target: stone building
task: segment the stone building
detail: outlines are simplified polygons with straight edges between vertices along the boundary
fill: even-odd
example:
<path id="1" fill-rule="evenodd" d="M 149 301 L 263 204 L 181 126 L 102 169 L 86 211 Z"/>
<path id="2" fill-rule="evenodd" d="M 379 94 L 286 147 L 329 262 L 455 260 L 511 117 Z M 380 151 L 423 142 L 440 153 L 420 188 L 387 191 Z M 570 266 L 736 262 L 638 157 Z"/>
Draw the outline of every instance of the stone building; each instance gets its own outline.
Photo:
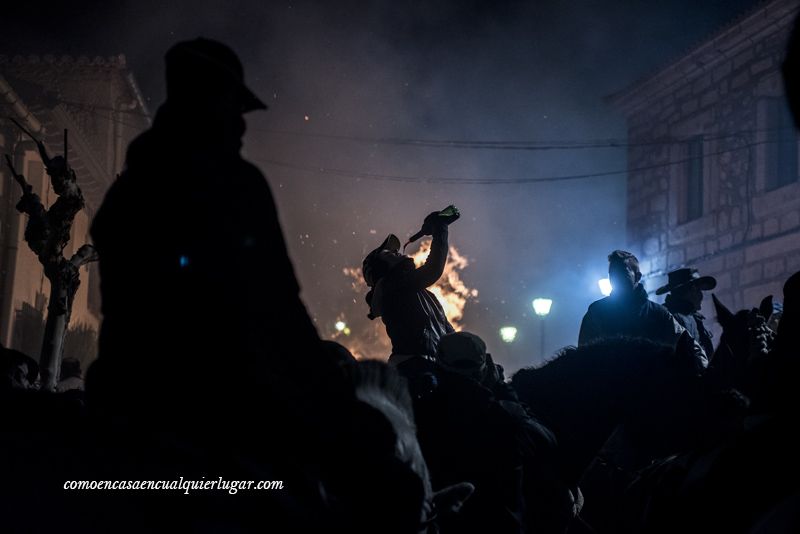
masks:
<path id="1" fill-rule="evenodd" d="M 666 282 L 666 272 L 684 266 L 695 267 L 719 280 L 715 292 L 732 310 L 755 306 L 769 293 L 782 301 L 782 286 L 787 277 L 800 269 L 800 182 L 798 178 L 798 139 L 785 101 L 780 70 L 788 37 L 800 6 L 800 0 L 775 0 L 761 4 L 651 76 L 609 98 L 625 114 L 628 130 L 627 235 L 629 248 L 640 256 L 647 289 L 651 291 Z M 703 303 L 706 317 L 714 316 L 710 299 Z"/>
<path id="2" fill-rule="evenodd" d="M 126 64 L 124 56 L 96 59 L 45 56 L 13 57 L 0 56 L 0 154 L 10 154 L 18 171 L 23 173 L 47 207 L 53 203 L 55 196 L 35 145 L 8 119 L 12 117 L 45 143 L 50 155 L 63 154 L 63 129 L 69 130 L 69 162 L 75 171 L 86 201 L 86 208 L 75 217 L 70 241 L 64 253 L 68 257 L 89 239 L 89 224 L 108 187 L 122 167 L 128 143 L 149 124 L 146 107 Z M 22 193 L 3 162 L 0 172 L 0 342 L 38 358 L 50 288 L 41 266 L 24 241 L 25 217 L 14 208 Z M 70 332 L 65 347 L 65 355 L 89 359 L 93 356 L 100 317 L 99 278 L 95 263 L 81 270 L 81 285 L 74 301 Z"/>

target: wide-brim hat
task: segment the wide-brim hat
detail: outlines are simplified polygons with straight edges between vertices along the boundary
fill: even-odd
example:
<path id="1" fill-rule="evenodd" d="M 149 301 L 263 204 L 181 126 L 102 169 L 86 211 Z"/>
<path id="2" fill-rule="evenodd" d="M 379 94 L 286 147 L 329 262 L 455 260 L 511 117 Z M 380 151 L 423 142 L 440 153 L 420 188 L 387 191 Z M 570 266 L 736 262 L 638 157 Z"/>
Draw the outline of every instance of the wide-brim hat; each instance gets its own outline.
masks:
<path id="1" fill-rule="evenodd" d="M 668 283 L 656 290 L 655 294 L 660 295 L 691 285 L 695 285 L 701 290 L 705 291 L 714 289 L 718 283 L 713 276 L 700 276 L 697 269 L 689 268 L 681 268 L 668 273 Z"/>

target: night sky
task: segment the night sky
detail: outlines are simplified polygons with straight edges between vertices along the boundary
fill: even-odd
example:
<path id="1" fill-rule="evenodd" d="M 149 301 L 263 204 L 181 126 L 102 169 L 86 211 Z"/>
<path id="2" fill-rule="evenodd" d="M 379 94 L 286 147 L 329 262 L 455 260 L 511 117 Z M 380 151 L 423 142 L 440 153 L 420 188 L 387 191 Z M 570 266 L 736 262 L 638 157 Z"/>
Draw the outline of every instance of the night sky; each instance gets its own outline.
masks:
<path id="1" fill-rule="evenodd" d="M 539 325 L 529 303 L 539 295 L 555 299 L 547 325 L 547 353 L 576 342 L 580 320 L 589 303 L 601 297 L 596 282 L 606 274 L 606 254 L 625 245 L 625 175 L 535 183 L 530 180 L 625 170 L 625 148 L 540 149 L 544 146 L 626 138 L 624 117 L 603 99 L 659 68 L 758 3 L 754 0 L 588 1 L 499 2 L 470 0 L 387 2 L 170 2 L 169 7 L 141 0 L 126 2 L 66 3 L 51 10 L 5 6 L 0 19 L 0 54 L 125 55 L 153 112 L 164 99 L 163 54 L 173 42 L 202 35 L 229 43 L 242 57 L 248 84 L 271 106 L 269 111 L 249 114 L 244 154 L 266 173 L 275 195 L 289 248 L 303 289 L 303 296 L 323 338 L 332 335 L 337 317 L 349 322 L 355 335 L 368 324 L 363 296 L 356 294 L 342 268 L 360 266 L 363 256 L 392 231 L 403 239 L 417 230 L 425 214 L 453 203 L 461 209 L 463 218 L 451 227 L 451 241 L 471 262 L 460 275 L 480 296 L 466 305 L 464 327 L 483 336 L 495 356 L 510 369 L 539 361 Z M 508 324 L 520 329 L 513 347 L 500 346 L 498 327 Z M 511 150 L 506 143 L 487 149 L 485 142 L 522 142 L 527 150 Z M 440 140 L 435 147 L 397 140 Z M 451 178 L 481 183 L 441 184 Z"/>

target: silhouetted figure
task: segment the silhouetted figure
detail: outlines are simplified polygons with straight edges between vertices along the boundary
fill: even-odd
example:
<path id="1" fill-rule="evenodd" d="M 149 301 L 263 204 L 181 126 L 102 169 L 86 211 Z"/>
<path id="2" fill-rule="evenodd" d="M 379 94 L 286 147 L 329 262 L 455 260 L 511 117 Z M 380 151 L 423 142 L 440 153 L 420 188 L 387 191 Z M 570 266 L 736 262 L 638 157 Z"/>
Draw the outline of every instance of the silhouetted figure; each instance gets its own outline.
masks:
<path id="1" fill-rule="evenodd" d="M 782 66 L 782 73 L 785 93 L 789 107 L 793 115 L 795 126 L 800 130 L 800 27 L 798 27 L 798 20 L 795 18 L 794 27 L 790 36 Z"/>
<path id="2" fill-rule="evenodd" d="M 755 414 L 745 419 L 742 433 L 708 451 L 698 451 L 659 466 L 660 484 L 656 485 L 642 514 L 645 520 L 641 531 L 660 533 L 687 531 L 705 531 L 755 533 L 798 531 L 797 481 L 800 476 L 800 463 L 797 452 L 800 447 L 796 425 L 800 402 L 797 392 L 797 382 L 800 375 L 800 333 L 800 273 L 795 273 L 784 284 L 784 303 L 774 342 L 770 339 L 772 332 L 767 326 L 775 308 L 770 297 L 764 299 L 758 309 L 730 312 L 715 297 L 715 304 L 723 333 L 714 361 L 727 356 L 735 376 L 745 392 L 754 396 L 753 410 Z M 789 41 L 783 68 L 784 82 L 788 101 L 796 125 L 800 128 L 800 30 L 796 21 Z M 708 370 L 714 378 L 717 369 Z"/>
<path id="3" fill-rule="evenodd" d="M 429 363 L 435 356 L 440 338 L 453 330 L 440 303 L 427 288 L 435 283 L 443 274 L 448 252 L 448 225 L 440 216 L 438 211 L 427 216 L 423 225 L 423 234 L 432 235 L 431 250 L 425 264 L 416 269 L 412 258 L 401 253 L 399 239 L 392 234 L 363 260 L 362 270 L 367 285 L 372 288 L 367 297 L 371 319 L 381 317 L 392 342 L 392 353 L 389 359 L 390 365 L 396 366 L 404 374 L 421 372 L 430 367 Z"/>
<path id="4" fill-rule="evenodd" d="M 459 510 L 465 500 L 469 500 L 474 488 L 468 481 L 461 480 L 445 485 L 432 480 L 417 437 L 414 411 L 406 383 L 396 369 L 382 362 L 366 360 L 349 365 L 349 371 L 355 391 L 356 405 L 342 425 L 352 427 L 354 432 L 347 433 L 354 441 L 332 468 L 341 470 L 341 476 L 333 478 L 338 482 L 328 487 L 334 501 L 342 500 L 336 505 L 345 512 L 353 506 L 351 515 L 355 518 L 354 526 L 357 532 L 437 532 L 425 529 L 433 522 L 444 520 L 447 516 Z"/>
<path id="5" fill-rule="evenodd" d="M 698 451 L 659 466 L 661 479 L 642 514 L 645 520 L 641 531 L 659 533 L 687 531 L 705 532 L 709 531 L 753 533 L 780 532 L 796 532 L 798 527 L 797 500 L 797 481 L 800 476 L 800 463 L 797 452 L 800 447 L 796 425 L 800 402 L 797 392 L 797 383 L 800 376 L 800 273 L 794 273 L 784 284 L 784 300 L 774 342 L 770 338 L 772 332 L 767 326 L 775 308 L 770 298 L 765 298 L 758 309 L 731 312 L 715 298 L 715 304 L 723 333 L 714 361 L 729 362 L 726 375 L 733 375 L 746 393 L 754 396 L 753 415 L 745 419 L 742 433 L 708 451 Z M 800 128 L 800 31 L 796 18 L 783 65 L 783 76 L 787 99 L 796 125 Z M 714 378 L 718 370 L 714 368 L 709 371 Z"/>
<path id="6" fill-rule="evenodd" d="M 437 368 L 444 371 L 461 375 L 469 378 L 494 391 L 501 390 L 506 394 L 511 394 L 513 398 L 517 397 L 505 383 L 503 366 L 495 363 L 487 350 L 485 342 L 478 336 L 469 332 L 455 332 L 443 336 L 437 351 L 436 358 Z"/>
<path id="7" fill-rule="evenodd" d="M 91 233 L 99 252 L 104 319 L 100 334 L 98 363 L 107 387 L 102 389 L 120 402 L 135 399 L 124 411 L 183 416 L 193 414 L 205 421 L 230 419 L 228 406 L 265 384 L 272 372 L 286 377 L 308 374 L 309 362 L 318 347 L 318 335 L 299 297 L 299 288 L 287 251 L 270 188 L 260 171 L 240 156 L 245 124 L 243 113 L 267 107 L 243 83 L 243 68 L 234 52 L 221 43 L 201 38 L 176 44 L 166 54 L 167 101 L 158 110 L 151 129 L 132 142 L 127 153 L 126 168 L 111 187 L 94 220 Z M 143 357 L 154 367 L 146 376 L 132 376 Z M 144 388 L 149 394 L 145 397 L 136 393 Z"/>
<path id="8" fill-rule="evenodd" d="M 778 348 L 788 354 L 792 352 L 796 353 L 800 347 L 800 272 L 797 272 L 787 279 L 783 287 L 784 297 L 782 315 L 778 325 L 777 336 L 777 342 Z"/>
<path id="9" fill-rule="evenodd" d="M 774 308 L 771 296 L 764 298 L 758 308 L 741 310 L 734 314 L 718 299 L 716 295 L 712 294 L 717 320 L 722 327 L 719 346 L 709 367 L 707 375 L 710 382 L 716 389 L 725 390 L 734 388 L 745 395 L 754 403 L 754 408 L 758 411 L 762 410 L 762 397 L 767 392 L 764 387 L 766 375 L 775 360 L 774 345 L 775 334 L 768 326 Z"/>
<path id="10" fill-rule="evenodd" d="M 713 335 L 704 325 L 705 317 L 700 313 L 703 296 L 703 291 L 709 291 L 716 287 L 716 279 L 710 276 L 700 276 L 697 269 L 681 268 L 668 273 L 668 283 L 656 290 L 655 295 L 667 294 L 664 305 L 670 312 L 678 323 L 701 345 L 708 359 L 712 358 L 714 352 L 712 339 Z"/>
<path id="11" fill-rule="evenodd" d="M 674 346 L 685 330 L 672 316 L 666 308 L 648 299 L 648 294 L 641 282 L 642 275 L 637 258 L 629 252 L 615 249 L 608 257 L 609 265 L 609 276 L 613 289 L 611 295 L 591 304 L 583 318 L 580 329 L 579 340 L 580 346 L 599 339 L 623 336 L 644 338 L 659 343 Z M 705 368 L 709 362 L 700 344 L 696 344 L 696 356 L 698 368 Z"/>
<path id="12" fill-rule="evenodd" d="M 87 379 L 88 408 L 111 427 L 122 429 L 122 437 L 104 437 L 120 447 L 97 462 L 119 478 L 162 479 L 167 472 L 195 478 L 212 473 L 232 479 L 286 480 L 287 491 L 246 499 L 213 500 L 213 506 L 186 505 L 196 523 L 209 514 L 234 527 L 290 520 L 297 531 L 374 532 L 377 516 L 392 529 L 415 526 L 426 517 L 421 508 L 433 498 L 424 491 L 424 479 L 397 454 L 405 451 L 385 414 L 357 399 L 362 383 L 352 377 L 358 367 L 341 346 L 321 343 L 298 295 L 299 289 L 286 248 L 270 189 L 262 174 L 239 155 L 245 126 L 242 113 L 265 107 L 242 83 L 242 67 L 232 51 L 220 43 L 200 39 L 175 45 L 167 54 L 167 102 L 159 109 L 151 129 L 135 140 L 128 149 L 127 167 L 108 192 L 91 230 L 100 255 L 104 319 L 100 339 L 100 354 Z M 383 372 L 375 372 L 370 390 L 381 394 Z M 148 506 L 149 517 L 159 513 Z"/>
<path id="13" fill-rule="evenodd" d="M 771 351 L 765 359 L 764 382 L 761 388 L 764 395 L 765 409 L 771 412 L 777 412 L 794 419 L 800 411 L 800 399 L 797 394 L 797 384 L 800 379 L 800 272 L 791 275 L 784 285 L 784 296 L 783 309 Z"/>
<path id="14" fill-rule="evenodd" d="M 518 401 L 514 392 L 502 379 L 502 368 L 493 363 L 484 342 L 475 334 L 460 332 L 445 335 L 440 340 L 437 355 L 436 383 L 432 391 L 417 401 L 415 411 L 420 442 L 435 485 L 444 486 L 467 480 L 475 486 L 475 492 L 457 516 L 441 522 L 442 532 L 523 532 L 525 527 L 524 468 L 534 461 L 534 453 L 547 455 L 546 448 L 554 448 L 549 431 L 532 420 Z"/>
<path id="15" fill-rule="evenodd" d="M 338 367 L 347 368 L 355 364 L 357 361 L 350 351 L 340 343 L 329 340 L 321 340 L 321 349 L 329 358 L 335 362 Z"/>
<path id="16" fill-rule="evenodd" d="M 678 350 L 643 339 L 607 339 L 576 348 L 568 347 L 555 358 L 539 368 L 522 369 L 512 377 L 512 384 L 522 402 L 529 406 L 537 418 L 552 431 L 557 441 L 556 461 L 551 464 L 558 476 L 551 479 L 551 492 L 564 491 L 579 484 L 585 497 L 585 506 L 581 514 L 594 527 L 597 520 L 617 519 L 615 507 L 620 493 L 624 488 L 615 485 L 616 479 L 602 480 L 597 473 L 587 481 L 595 467 L 597 454 L 620 424 L 630 424 L 631 435 L 660 437 L 656 444 L 662 448 L 654 458 L 680 451 L 674 438 L 694 440 L 697 426 L 692 420 L 698 415 L 701 395 L 691 340 L 687 337 L 678 344 Z M 554 513 L 549 508 L 543 508 L 538 513 Z M 652 449 L 645 454 L 654 454 Z"/>
<path id="17" fill-rule="evenodd" d="M 84 383 L 80 361 L 74 358 L 67 358 L 62 361 L 61 366 L 60 379 L 56 387 L 56 392 L 61 393 L 72 390 L 84 390 Z"/>
<path id="18" fill-rule="evenodd" d="M 4 391 L 15 390 L 28 390 L 33 388 L 37 380 L 39 373 L 39 368 L 34 359 L 19 351 L 0 346 L 0 390 Z"/>
<path id="19" fill-rule="evenodd" d="M 779 326 L 783 313 L 783 304 L 780 302 L 773 299 L 772 306 L 773 304 L 773 309 L 768 321 L 767 326 L 772 332 L 777 333 Z"/>

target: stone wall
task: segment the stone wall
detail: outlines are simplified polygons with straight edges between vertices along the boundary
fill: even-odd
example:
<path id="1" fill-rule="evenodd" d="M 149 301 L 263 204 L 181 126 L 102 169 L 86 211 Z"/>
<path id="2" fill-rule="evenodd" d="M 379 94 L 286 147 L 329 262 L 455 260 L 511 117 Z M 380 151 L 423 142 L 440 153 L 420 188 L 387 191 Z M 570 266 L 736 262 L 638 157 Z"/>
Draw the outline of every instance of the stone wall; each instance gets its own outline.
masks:
<path id="1" fill-rule="evenodd" d="M 782 301 L 782 286 L 787 276 L 800 269 L 800 183 L 795 175 L 793 183 L 773 190 L 766 190 L 771 129 L 765 112 L 770 99 L 783 98 L 780 68 L 788 35 L 800 3 L 796 0 L 778 0 L 764 4 L 666 68 L 614 98 L 627 115 L 630 147 L 628 153 L 628 241 L 632 251 L 640 255 L 647 288 L 651 291 L 665 283 L 667 271 L 684 266 L 695 267 L 719 280 L 715 293 L 732 309 L 757 306 L 762 297 L 772 294 Z M 697 136 L 703 137 L 703 215 L 683 223 L 681 205 L 688 164 L 686 141 Z M 713 317 L 710 300 L 703 305 L 706 316 Z"/>

